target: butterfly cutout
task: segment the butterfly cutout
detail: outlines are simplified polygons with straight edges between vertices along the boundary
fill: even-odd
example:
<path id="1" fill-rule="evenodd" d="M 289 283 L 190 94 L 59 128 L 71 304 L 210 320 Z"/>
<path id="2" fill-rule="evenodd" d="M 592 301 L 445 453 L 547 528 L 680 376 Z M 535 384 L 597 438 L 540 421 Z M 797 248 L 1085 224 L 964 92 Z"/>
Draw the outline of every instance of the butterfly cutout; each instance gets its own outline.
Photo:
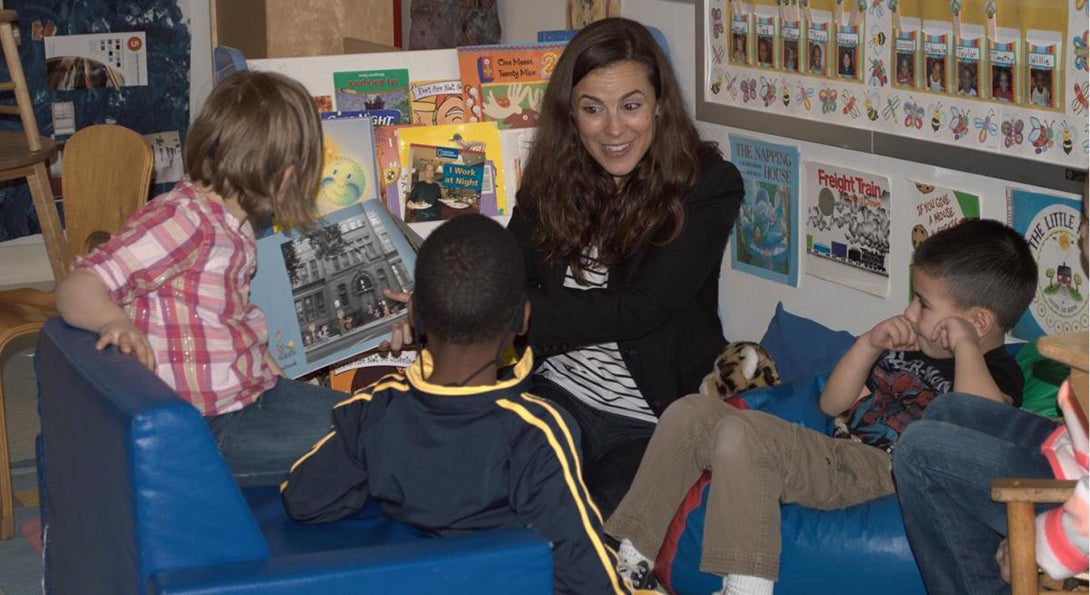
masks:
<path id="1" fill-rule="evenodd" d="M 918 129 L 922 129 L 924 109 L 922 105 L 914 101 L 909 100 L 905 102 L 904 107 L 905 116 L 904 121 L 904 126 L 907 128 L 915 126 Z"/>
<path id="2" fill-rule="evenodd" d="M 1073 40 L 1074 52 L 1074 61 L 1077 70 L 1088 71 L 1088 39 L 1090 39 L 1090 30 L 1086 30 L 1081 36 L 1075 36 Z"/>
<path id="3" fill-rule="evenodd" d="M 743 96 L 743 100 L 748 103 L 749 102 L 756 98 L 757 88 L 755 79 L 742 80 L 741 87 Z"/>
<path id="4" fill-rule="evenodd" d="M 1024 138 L 1023 132 L 1024 128 L 1024 120 L 1012 118 L 1001 123 L 1000 131 L 1004 138 L 1004 147 L 1008 148 L 1014 145 L 1021 145 Z"/>
<path id="5" fill-rule="evenodd" d="M 836 111 L 837 107 L 836 103 L 838 92 L 834 89 L 821 89 L 819 93 L 819 99 L 822 104 L 822 113 L 830 113 Z"/>

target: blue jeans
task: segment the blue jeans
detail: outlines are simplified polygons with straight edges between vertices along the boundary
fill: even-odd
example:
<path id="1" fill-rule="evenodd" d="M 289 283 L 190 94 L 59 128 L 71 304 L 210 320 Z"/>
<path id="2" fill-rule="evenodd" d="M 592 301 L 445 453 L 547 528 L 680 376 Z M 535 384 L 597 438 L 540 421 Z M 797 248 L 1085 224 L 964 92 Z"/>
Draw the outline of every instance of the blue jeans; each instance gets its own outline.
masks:
<path id="1" fill-rule="evenodd" d="M 1010 593 L 1010 587 L 999 575 L 994 553 L 1007 532 L 1005 505 L 991 501 L 990 491 L 993 480 L 1002 477 L 1049 478 L 1054 476 L 1040 449 L 1042 442 L 1058 425 L 1056 421 L 1007 405 L 970 395 L 951 393 L 937 398 L 926 409 L 923 418 L 908 427 L 893 449 L 893 470 L 907 535 L 927 589 L 932 595 L 953 594 Z"/>
<path id="2" fill-rule="evenodd" d="M 255 402 L 241 410 L 204 418 L 222 454 L 240 487 L 277 484 L 283 480 L 290 466 L 320 439 L 330 432 L 332 423 L 331 410 L 336 403 L 348 398 L 347 394 L 323 387 L 280 377 L 275 385 L 260 396 Z"/>

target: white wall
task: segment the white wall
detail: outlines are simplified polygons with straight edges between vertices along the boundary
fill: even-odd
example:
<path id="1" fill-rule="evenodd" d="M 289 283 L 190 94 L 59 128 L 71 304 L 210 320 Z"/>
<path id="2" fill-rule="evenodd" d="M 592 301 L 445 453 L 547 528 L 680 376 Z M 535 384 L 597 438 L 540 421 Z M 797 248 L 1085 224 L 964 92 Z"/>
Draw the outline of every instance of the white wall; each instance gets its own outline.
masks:
<path id="1" fill-rule="evenodd" d="M 799 146 L 801 160 L 818 159 L 828 163 L 884 175 L 890 179 L 891 219 L 890 289 L 888 298 L 879 298 L 805 274 L 805 266 L 800 266 L 799 287 L 791 287 L 731 270 L 729 251 L 724 260 L 720 291 L 720 307 L 726 335 L 730 340 L 759 340 L 780 300 L 788 311 L 811 318 L 833 328 L 847 330 L 857 334 L 865 331 L 878 321 L 903 311 L 908 302 L 908 267 L 911 248 L 907 241 L 912 219 L 909 205 L 896 199 L 904 195 L 910 178 L 977 194 L 981 197 L 982 217 L 1004 220 L 1006 216 L 1005 195 L 1007 184 L 980 176 L 821 145 L 754 133 L 717 124 L 697 122 L 705 138 L 718 141 L 725 154 L 729 152 L 728 135 L 736 133 L 768 141 Z M 621 0 L 621 15 L 659 28 L 667 39 L 673 64 L 692 112 L 695 99 L 695 0 Z M 559 12 L 562 24 L 565 0 L 541 0 L 523 9 L 523 0 L 500 0 L 505 30 L 520 31 L 536 27 L 546 10 Z"/>
<path id="2" fill-rule="evenodd" d="M 190 76 L 190 123 L 194 120 L 202 107 L 205 99 L 211 91 L 213 80 L 210 10 L 209 0 L 178 0 L 184 18 L 188 18 L 191 35 Z"/>

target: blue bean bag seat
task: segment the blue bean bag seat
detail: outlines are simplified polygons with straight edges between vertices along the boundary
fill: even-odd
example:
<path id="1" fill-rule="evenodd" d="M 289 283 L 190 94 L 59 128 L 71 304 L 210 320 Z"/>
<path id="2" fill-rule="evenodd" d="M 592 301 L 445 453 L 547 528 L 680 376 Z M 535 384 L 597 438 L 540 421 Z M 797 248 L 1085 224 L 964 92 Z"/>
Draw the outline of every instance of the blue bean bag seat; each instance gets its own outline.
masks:
<path id="1" fill-rule="evenodd" d="M 775 585 L 775 594 L 847 594 L 926 595 L 925 590 L 906 537 L 896 495 L 891 495 L 840 510 L 823 511 L 792 504 L 782 506 L 782 546 L 780 578 Z M 702 548 L 708 479 L 707 474 L 690 489 L 676 515 L 656 563 L 655 571 L 661 582 L 677 595 L 709 594 L 722 588 L 721 578 L 698 570 Z M 817 375 L 772 387 L 748 391 L 740 397 L 746 408 L 763 410 L 827 434 L 832 431 L 832 420 L 818 409 L 818 399 L 826 377 Z"/>

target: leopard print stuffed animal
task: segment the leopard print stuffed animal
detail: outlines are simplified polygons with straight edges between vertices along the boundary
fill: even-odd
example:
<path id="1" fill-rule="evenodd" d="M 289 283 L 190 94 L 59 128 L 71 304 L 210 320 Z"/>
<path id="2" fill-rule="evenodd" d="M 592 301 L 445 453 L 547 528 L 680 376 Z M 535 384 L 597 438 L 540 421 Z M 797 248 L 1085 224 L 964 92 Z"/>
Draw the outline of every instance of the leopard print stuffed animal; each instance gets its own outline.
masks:
<path id="1" fill-rule="evenodd" d="M 703 395 L 714 396 L 726 400 L 748 389 L 780 384 L 780 379 L 775 363 L 767 350 L 756 342 L 734 342 L 727 346 L 716 359 L 713 370 L 702 381 L 700 391 Z"/>

